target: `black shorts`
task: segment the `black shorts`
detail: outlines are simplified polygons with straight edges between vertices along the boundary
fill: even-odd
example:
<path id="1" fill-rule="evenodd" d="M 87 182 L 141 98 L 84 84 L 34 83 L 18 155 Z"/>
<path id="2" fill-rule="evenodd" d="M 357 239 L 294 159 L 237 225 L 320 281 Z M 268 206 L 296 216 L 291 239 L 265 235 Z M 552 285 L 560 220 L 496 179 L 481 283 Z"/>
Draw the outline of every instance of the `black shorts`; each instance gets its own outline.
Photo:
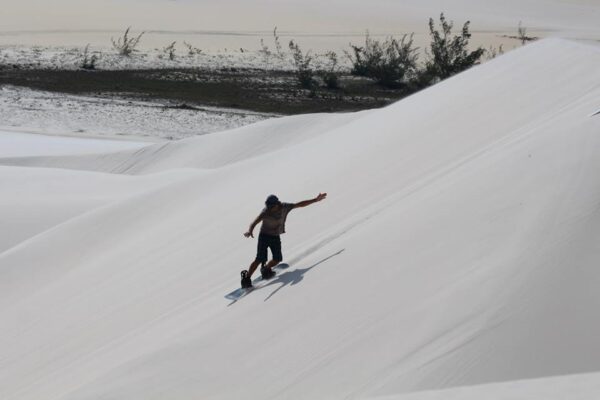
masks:
<path id="1" fill-rule="evenodd" d="M 268 249 L 270 248 L 274 260 L 279 262 L 282 261 L 281 243 L 280 236 L 269 235 L 261 233 L 258 238 L 257 254 L 256 261 L 263 263 L 267 262 L 268 256 Z"/>

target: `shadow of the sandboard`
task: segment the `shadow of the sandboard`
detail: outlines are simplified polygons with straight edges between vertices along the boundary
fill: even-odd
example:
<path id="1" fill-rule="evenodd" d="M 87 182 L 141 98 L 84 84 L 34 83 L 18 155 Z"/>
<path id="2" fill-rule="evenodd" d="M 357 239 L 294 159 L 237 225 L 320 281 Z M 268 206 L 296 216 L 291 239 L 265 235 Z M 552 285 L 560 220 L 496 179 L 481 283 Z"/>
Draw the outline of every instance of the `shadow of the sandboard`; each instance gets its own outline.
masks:
<path id="1" fill-rule="evenodd" d="M 277 274 L 273 279 L 264 280 L 260 277 L 253 280 L 253 287 L 245 289 L 239 288 L 228 294 L 224 297 L 231 301 L 228 306 L 235 304 L 239 300 L 251 292 L 260 289 L 270 287 L 277 284 L 279 286 L 266 297 L 265 301 L 268 300 L 285 287 L 297 284 L 304 279 L 304 275 L 319 265 L 342 253 L 346 249 L 342 249 L 306 268 L 297 268 L 291 271 L 287 271 L 281 274 Z M 290 266 L 286 263 L 282 263 L 275 267 L 274 266 L 274 271 L 279 269 L 284 270 Z"/>
<path id="2" fill-rule="evenodd" d="M 252 282 L 253 286 L 250 288 L 239 288 L 225 295 L 225 298 L 229 300 L 237 300 L 243 297 L 254 290 L 255 290 L 266 285 L 269 280 L 265 280 L 260 275 L 256 278 L 254 278 Z M 275 271 L 282 270 L 289 268 L 289 264 L 285 263 L 281 263 L 272 269 Z"/>

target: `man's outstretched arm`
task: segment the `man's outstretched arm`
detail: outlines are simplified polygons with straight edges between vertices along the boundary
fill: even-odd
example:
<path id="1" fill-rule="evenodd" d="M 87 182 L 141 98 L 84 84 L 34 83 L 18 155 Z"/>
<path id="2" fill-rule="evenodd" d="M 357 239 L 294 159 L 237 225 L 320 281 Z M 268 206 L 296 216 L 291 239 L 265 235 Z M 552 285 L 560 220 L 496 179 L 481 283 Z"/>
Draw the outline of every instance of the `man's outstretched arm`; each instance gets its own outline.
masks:
<path id="1" fill-rule="evenodd" d="M 320 201 L 326 198 L 327 197 L 327 193 L 319 193 L 319 195 L 313 199 L 307 200 L 302 201 L 294 204 L 294 208 L 298 208 L 305 207 L 312 204 Z"/>

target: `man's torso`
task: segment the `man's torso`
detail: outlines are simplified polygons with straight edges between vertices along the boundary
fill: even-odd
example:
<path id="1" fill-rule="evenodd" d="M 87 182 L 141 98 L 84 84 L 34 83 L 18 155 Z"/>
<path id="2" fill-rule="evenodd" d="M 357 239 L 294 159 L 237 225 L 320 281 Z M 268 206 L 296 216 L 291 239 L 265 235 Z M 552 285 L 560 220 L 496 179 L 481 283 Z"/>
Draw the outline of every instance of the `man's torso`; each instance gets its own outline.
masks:
<path id="1" fill-rule="evenodd" d="M 262 212 L 262 224 L 261 228 L 260 233 L 275 236 L 285 233 L 285 222 L 288 214 L 291 210 L 293 208 L 293 204 L 287 203 L 283 203 L 278 211 L 268 210 L 266 207 Z"/>

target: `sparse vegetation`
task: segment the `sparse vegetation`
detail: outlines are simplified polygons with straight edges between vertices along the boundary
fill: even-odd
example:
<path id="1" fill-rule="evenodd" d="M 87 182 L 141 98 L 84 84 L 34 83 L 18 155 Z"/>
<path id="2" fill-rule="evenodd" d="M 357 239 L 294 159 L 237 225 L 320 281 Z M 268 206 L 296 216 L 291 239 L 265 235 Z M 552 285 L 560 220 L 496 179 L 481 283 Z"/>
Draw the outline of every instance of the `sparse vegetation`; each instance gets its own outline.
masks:
<path id="1" fill-rule="evenodd" d="M 517 36 L 518 38 L 522 43 L 523 46 L 527 41 L 528 38 L 526 33 L 527 29 L 526 28 L 522 26 L 522 21 L 519 21 L 518 28 L 518 34 Z"/>
<path id="2" fill-rule="evenodd" d="M 175 58 L 175 54 L 176 50 L 175 46 L 176 44 L 176 40 L 169 45 L 164 48 L 162 50 L 164 54 L 168 56 L 169 60 L 173 61 Z"/>
<path id="3" fill-rule="evenodd" d="M 184 41 L 184 45 L 188 50 L 188 56 L 192 57 L 193 56 L 198 55 L 202 53 L 202 50 L 196 47 L 195 47 L 191 44 Z"/>
<path id="4" fill-rule="evenodd" d="M 260 38 L 261 49 L 257 52 L 262 56 L 264 68 L 269 70 L 270 63 L 271 51 L 270 51 L 268 46 L 265 44 L 264 39 Z"/>
<path id="5" fill-rule="evenodd" d="M 285 58 L 285 54 L 283 51 L 280 41 L 280 39 L 277 33 L 277 27 L 275 27 L 273 31 L 273 36 L 275 47 L 276 56 L 280 59 L 282 60 Z"/>
<path id="6" fill-rule="evenodd" d="M 500 55 L 504 54 L 504 52 L 503 45 L 499 45 L 498 49 L 497 47 L 491 46 L 485 52 L 487 61 L 488 60 L 490 60 Z"/>
<path id="7" fill-rule="evenodd" d="M 308 89 L 313 89 L 315 85 L 314 77 L 314 73 L 311 63 L 312 65 L 313 58 L 309 51 L 304 54 L 299 46 L 293 40 L 289 42 L 289 48 L 291 52 L 295 68 L 295 74 L 301 87 Z"/>
<path id="8" fill-rule="evenodd" d="M 277 27 L 275 27 L 273 31 L 273 39 L 275 47 L 275 52 L 271 51 L 269 47 L 265 42 L 263 38 L 260 39 L 260 47 L 259 53 L 262 56 L 265 69 L 270 69 L 271 65 L 270 61 L 271 57 L 275 57 L 281 60 L 285 60 L 285 54 L 282 48 L 281 42 L 279 37 L 277 33 Z"/>
<path id="9" fill-rule="evenodd" d="M 452 36 L 453 22 L 448 22 L 442 12 L 440 15 L 440 22 L 441 32 L 436 30 L 433 18 L 430 18 L 429 25 L 431 40 L 429 57 L 421 74 L 421 83 L 423 83 L 423 79 L 433 81 L 442 80 L 465 70 L 478 63 L 485 52 L 484 48 L 478 48 L 470 52 L 468 47 L 471 36 L 469 29 L 470 21 L 465 22 L 459 35 Z"/>
<path id="10" fill-rule="evenodd" d="M 96 65 L 95 65 L 99 57 L 95 54 L 90 55 L 89 50 L 89 44 L 86 46 L 82 55 L 83 58 L 81 64 L 80 63 L 80 68 L 88 70 L 92 70 L 96 69 Z"/>
<path id="11" fill-rule="evenodd" d="M 518 33 L 517 38 L 521 41 L 522 45 L 524 45 L 529 41 L 533 41 L 537 39 L 538 38 L 534 37 L 527 36 L 527 28 L 522 25 L 522 21 L 519 21 L 518 28 Z"/>
<path id="12" fill-rule="evenodd" d="M 328 60 L 326 68 L 319 72 L 325 84 L 328 89 L 339 89 L 339 70 L 338 59 L 337 55 L 334 51 L 330 51 L 325 54 L 325 56 Z"/>
<path id="13" fill-rule="evenodd" d="M 530 36 L 527 35 L 527 28 L 522 25 L 522 21 L 519 21 L 519 23 L 517 29 L 517 35 L 505 35 L 503 36 L 511 39 L 515 39 L 520 41 L 522 45 L 524 45 L 529 41 L 534 41 L 538 39 L 538 37 L 534 37 Z"/>
<path id="14" fill-rule="evenodd" d="M 304 52 L 294 39 L 288 45 L 289 52 L 283 51 L 277 27 L 273 28 L 271 49 L 262 38 L 258 52 L 240 48 L 239 53 L 251 52 L 249 65 L 226 65 L 235 57 L 218 55 L 206 57 L 208 64 L 202 68 L 194 66 L 194 56 L 202 54 L 202 50 L 187 42 L 182 53 L 176 53 L 176 41 L 163 48 L 157 48 L 153 54 L 161 60 L 175 60 L 178 55 L 182 57 L 177 69 L 169 69 L 169 62 L 158 63 L 161 71 L 156 78 L 152 64 L 157 59 L 143 54 L 125 65 L 135 65 L 135 74 L 141 74 L 139 65 L 149 66 L 143 74 L 150 77 L 151 83 L 147 84 L 140 80 L 130 85 L 119 71 L 89 74 L 82 71 L 78 79 L 86 82 L 89 91 L 123 91 L 140 92 L 144 95 L 169 97 L 184 101 L 204 101 L 228 107 L 245 107 L 249 109 L 276 111 L 281 109 L 312 112 L 317 111 L 354 110 L 387 104 L 464 70 L 479 62 L 482 56 L 491 59 L 504 52 L 502 46 L 469 51 L 469 22 L 465 23 L 460 33 L 452 35 L 453 23 L 446 20 L 442 12 L 440 16 L 439 30 L 433 19 L 428 20 L 432 43 L 424 52 L 424 62 L 419 62 L 419 49 L 414 46 L 413 35 L 405 35 L 400 38 L 389 37 L 378 40 L 366 33 L 364 45 L 351 45 L 345 53 L 350 63 L 340 62 L 337 52 L 331 51 L 314 55 L 311 50 Z M 130 38 L 130 26 L 119 39 L 110 38 L 119 55 L 128 56 L 135 52 L 144 32 Z M 88 44 L 83 52 L 76 48 L 72 54 L 81 54 L 75 63 L 82 69 L 95 70 L 99 52 L 91 52 Z M 112 65 L 122 65 L 114 55 L 103 55 L 103 64 L 110 69 Z M 77 90 L 71 83 L 56 82 L 43 87 Z M 519 40 L 534 40 L 527 36 L 527 30 L 519 22 Z M 87 82 L 87 75 L 93 78 L 102 75 L 107 82 Z M 22 74 L 19 65 L 9 64 L 10 69 Z M 185 68 L 202 70 L 201 74 L 185 71 Z M 120 77 L 118 84 L 111 80 L 113 76 Z M 202 91 L 191 90 L 192 86 L 202 87 Z M 0 64 L 0 69 L 4 72 L 8 69 Z M 264 67 L 255 67 L 262 60 Z M 188 55 L 191 59 L 183 60 Z"/>
<path id="15" fill-rule="evenodd" d="M 135 52 L 141 38 L 145 32 L 142 32 L 136 37 L 129 38 L 129 32 L 132 27 L 128 27 L 122 37 L 119 37 L 115 42 L 115 38 L 111 38 L 111 42 L 120 55 L 128 57 L 134 52 Z"/>
<path id="16" fill-rule="evenodd" d="M 404 35 L 400 41 L 392 37 L 387 38 L 384 42 L 371 38 L 367 32 L 364 46 L 356 46 L 351 44 L 352 52 L 347 54 L 352 63 L 352 74 L 359 76 L 364 76 L 372 79 L 383 86 L 388 87 L 397 87 L 405 83 L 417 72 L 418 48 L 413 47 L 413 35 Z"/>

